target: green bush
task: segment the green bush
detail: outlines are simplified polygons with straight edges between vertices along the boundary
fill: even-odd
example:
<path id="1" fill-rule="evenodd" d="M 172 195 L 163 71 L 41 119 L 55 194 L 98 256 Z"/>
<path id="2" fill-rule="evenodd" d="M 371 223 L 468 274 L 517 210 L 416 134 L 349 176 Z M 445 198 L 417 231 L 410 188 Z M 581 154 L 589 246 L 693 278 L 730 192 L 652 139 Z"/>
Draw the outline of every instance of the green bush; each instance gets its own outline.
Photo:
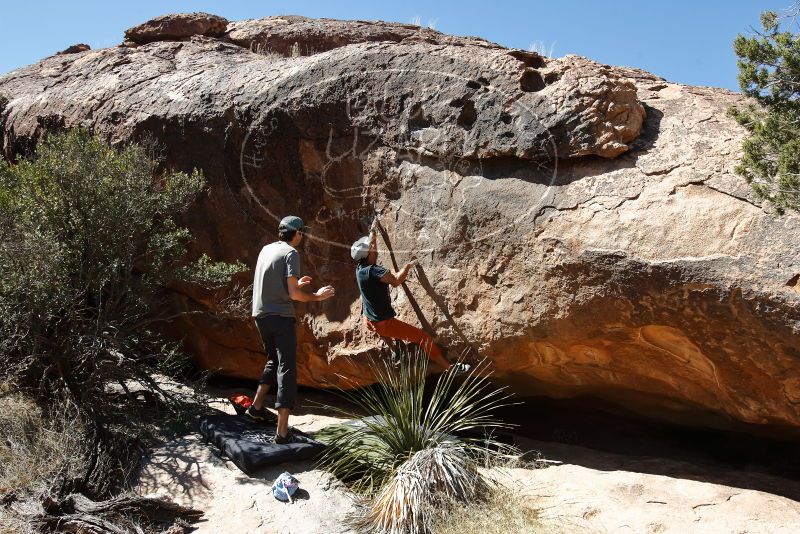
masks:
<path id="1" fill-rule="evenodd" d="M 75 129 L 41 139 L 33 157 L 13 163 L 0 162 L 0 382 L 37 403 L 43 420 L 62 420 L 61 427 L 70 424 L 62 406 L 72 406 L 90 455 L 81 483 L 64 490 L 106 498 L 120 487 L 142 447 L 165 425 L 169 414 L 184 416 L 186 407 L 201 407 L 164 387 L 164 376 L 178 373 L 188 361 L 175 343 L 166 342 L 156 327 L 165 306 L 163 288 L 178 279 L 213 287 L 224 284 L 244 266 L 212 262 L 205 256 L 194 262 L 185 261 L 190 233 L 176 223 L 174 216 L 188 207 L 205 186 L 201 173 L 161 172 L 149 149 L 134 143 L 115 149 L 85 130 Z M 15 456 L 14 462 L 24 463 L 24 457 Z M 2 454 L 16 455 L 13 449 Z"/>
<path id="2" fill-rule="evenodd" d="M 755 99 L 756 104 L 740 110 L 731 110 L 732 115 L 752 134 L 743 144 L 744 155 L 736 171 L 746 178 L 758 196 L 770 201 L 781 211 L 788 209 L 800 209 L 800 36 L 786 28 L 800 11 L 800 3 L 794 7 L 794 16 L 781 17 L 775 12 L 764 12 L 761 16 L 762 30 L 749 37 L 740 35 L 734 40 L 734 50 L 738 57 L 739 83 L 744 94 Z"/>
<path id="3" fill-rule="evenodd" d="M 222 283 L 242 266 L 210 263 L 206 257 L 193 264 L 183 264 L 190 233 L 176 224 L 172 216 L 186 208 L 204 187 L 201 173 L 158 173 L 157 163 L 143 146 L 131 144 L 116 150 L 83 129 L 76 129 L 43 139 L 32 159 L 12 164 L 0 162 L 0 312 L 0 351 L 5 365 L 0 370 L 0 378 L 43 393 L 66 389 L 79 407 L 103 424 L 103 404 L 108 385 L 133 380 L 157 387 L 150 375 L 175 361 L 176 354 L 153 328 L 159 306 L 158 295 L 162 287 L 177 279 Z"/>

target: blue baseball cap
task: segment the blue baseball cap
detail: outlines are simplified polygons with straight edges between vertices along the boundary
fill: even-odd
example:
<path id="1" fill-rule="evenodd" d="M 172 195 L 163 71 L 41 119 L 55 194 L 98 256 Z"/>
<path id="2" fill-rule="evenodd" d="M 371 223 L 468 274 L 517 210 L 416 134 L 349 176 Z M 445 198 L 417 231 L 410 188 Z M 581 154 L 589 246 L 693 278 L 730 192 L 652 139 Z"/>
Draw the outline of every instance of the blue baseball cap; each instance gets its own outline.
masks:
<path id="1" fill-rule="evenodd" d="M 304 226 L 304 221 L 300 218 L 296 216 L 288 216 L 283 218 L 280 222 L 279 226 L 279 230 L 306 231 L 308 227 Z"/>

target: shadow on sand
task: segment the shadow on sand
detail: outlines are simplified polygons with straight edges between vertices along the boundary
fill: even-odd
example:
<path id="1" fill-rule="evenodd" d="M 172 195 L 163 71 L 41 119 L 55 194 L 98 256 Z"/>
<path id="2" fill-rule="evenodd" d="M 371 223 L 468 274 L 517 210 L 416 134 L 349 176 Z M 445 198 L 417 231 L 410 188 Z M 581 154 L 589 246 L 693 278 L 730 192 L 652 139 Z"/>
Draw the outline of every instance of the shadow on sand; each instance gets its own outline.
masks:
<path id="1" fill-rule="evenodd" d="M 594 399 L 557 400 L 537 398 L 526 400 L 524 404 L 512 408 L 502 414 L 505 420 L 519 425 L 515 430 L 518 445 L 527 453 L 526 458 L 533 459 L 538 451 L 546 459 L 603 471 L 619 470 L 660 475 L 761 491 L 785 497 L 800 502 L 800 446 L 795 443 L 759 437 L 743 433 L 659 422 L 611 408 Z"/>

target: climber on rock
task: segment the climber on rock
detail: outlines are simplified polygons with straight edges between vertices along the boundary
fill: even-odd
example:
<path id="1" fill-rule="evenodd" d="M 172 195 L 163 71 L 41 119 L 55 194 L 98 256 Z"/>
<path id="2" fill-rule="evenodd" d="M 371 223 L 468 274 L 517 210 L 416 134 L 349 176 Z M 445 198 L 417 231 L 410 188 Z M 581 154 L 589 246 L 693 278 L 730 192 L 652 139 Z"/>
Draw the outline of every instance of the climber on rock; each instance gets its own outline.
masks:
<path id="1" fill-rule="evenodd" d="M 398 271 L 394 272 L 377 264 L 378 253 L 377 248 L 377 229 L 378 221 L 376 217 L 371 226 L 369 235 L 362 237 L 351 246 L 351 257 L 357 262 L 356 277 L 361 296 L 364 322 L 367 328 L 382 337 L 400 340 L 418 344 L 431 360 L 444 370 L 452 366 L 431 336 L 421 329 L 397 319 L 391 301 L 389 286 L 396 287 L 405 282 L 409 273 L 418 261 L 414 258 Z M 455 371 L 460 373 L 468 371 L 470 366 L 464 363 L 455 363 Z"/>

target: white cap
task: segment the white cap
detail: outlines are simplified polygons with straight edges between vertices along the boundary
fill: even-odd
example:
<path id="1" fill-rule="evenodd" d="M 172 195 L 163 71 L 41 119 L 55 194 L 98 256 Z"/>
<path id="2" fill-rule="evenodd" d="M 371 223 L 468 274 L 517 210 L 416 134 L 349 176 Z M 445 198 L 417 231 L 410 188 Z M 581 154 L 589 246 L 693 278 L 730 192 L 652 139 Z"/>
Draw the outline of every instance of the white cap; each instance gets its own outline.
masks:
<path id="1" fill-rule="evenodd" d="M 351 249 L 351 256 L 355 261 L 360 261 L 368 256 L 370 247 L 370 236 L 364 236 L 352 244 Z"/>

